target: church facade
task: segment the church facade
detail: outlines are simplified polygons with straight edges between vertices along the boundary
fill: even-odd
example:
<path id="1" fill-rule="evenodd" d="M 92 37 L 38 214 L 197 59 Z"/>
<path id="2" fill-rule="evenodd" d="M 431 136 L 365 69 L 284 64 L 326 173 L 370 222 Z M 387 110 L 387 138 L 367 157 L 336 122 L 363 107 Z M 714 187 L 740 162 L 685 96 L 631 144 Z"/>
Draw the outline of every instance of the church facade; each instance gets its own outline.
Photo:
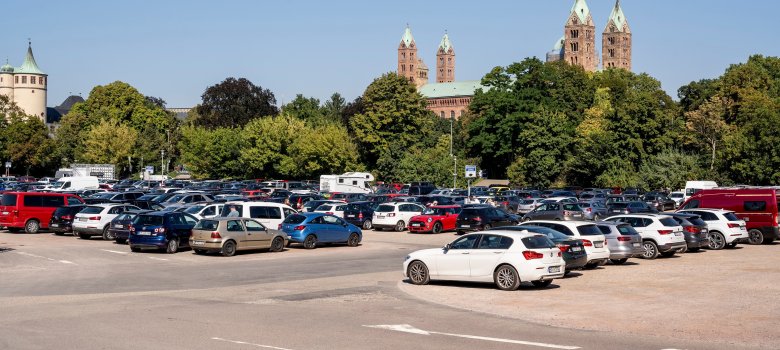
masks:
<path id="1" fill-rule="evenodd" d="M 0 68 L 0 94 L 7 96 L 12 101 L 16 103 L 26 114 L 37 117 L 43 122 L 47 122 L 47 97 L 48 75 L 39 69 L 34 57 L 30 43 L 24 61 L 20 67 L 14 67 L 7 63 Z"/>

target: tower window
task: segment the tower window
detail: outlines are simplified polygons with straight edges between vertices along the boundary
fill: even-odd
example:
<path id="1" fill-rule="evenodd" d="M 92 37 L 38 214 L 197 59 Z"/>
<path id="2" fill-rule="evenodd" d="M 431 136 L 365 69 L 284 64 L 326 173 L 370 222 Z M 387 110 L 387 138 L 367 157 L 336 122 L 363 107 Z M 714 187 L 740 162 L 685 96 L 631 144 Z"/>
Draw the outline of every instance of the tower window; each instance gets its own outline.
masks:
<path id="1" fill-rule="evenodd" d="M 455 117 L 455 111 L 451 111 L 450 116 L 451 119 L 454 119 Z"/>
<path id="2" fill-rule="evenodd" d="M 414 71 L 414 65 L 410 65 L 410 69 L 409 67 L 410 71 Z"/>
<path id="3" fill-rule="evenodd" d="M 412 58 L 413 60 L 414 56 L 414 53 L 412 53 L 414 52 L 410 53 L 410 58 Z"/>
<path id="4" fill-rule="evenodd" d="M 571 30 L 570 33 L 571 38 L 578 38 L 579 36 L 579 31 L 577 30 Z"/>
<path id="5" fill-rule="evenodd" d="M 19 76 L 15 76 L 14 79 L 15 77 L 15 83 L 19 83 Z"/>
<path id="6" fill-rule="evenodd" d="M 442 119 L 445 118 L 445 113 L 446 112 L 442 111 L 440 112 L 440 116 Z"/>
<path id="7" fill-rule="evenodd" d="M 452 63 L 450 62 L 452 62 L 452 58 L 448 58 L 448 62 Z"/>
<path id="8" fill-rule="evenodd" d="M 573 52 L 577 52 L 578 50 L 578 43 L 574 42 L 576 43 L 571 43 L 571 49 Z"/>
<path id="9" fill-rule="evenodd" d="M 22 84 L 26 84 L 27 82 L 27 76 L 22 76 Z"/>
<path id="10" fill-rule="evenodd" d="M 44 79 L 46 78 L 42 77 L 38 80 L 40 80 L 40 83 L 41 85 L 45 85 L 45 81 Z"/>
<path id="11" fill-rule="evenodd" d="M 31 84 L 36 84 L 36 77 L 32 76 L 31 79 Z"/>

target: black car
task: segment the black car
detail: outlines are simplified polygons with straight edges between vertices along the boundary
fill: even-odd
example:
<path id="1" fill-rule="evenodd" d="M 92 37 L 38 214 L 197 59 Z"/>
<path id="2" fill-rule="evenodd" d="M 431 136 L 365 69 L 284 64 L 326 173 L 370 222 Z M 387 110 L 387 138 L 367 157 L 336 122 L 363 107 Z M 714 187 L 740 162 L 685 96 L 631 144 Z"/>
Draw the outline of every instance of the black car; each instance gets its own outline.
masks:
<path id="1" fill-rule="evenodd" d="M 351 202 L 366 201 L 368 200 L 368 196 L 366 194 L 360 193 L 335 193 L 329 198 L 332 200 L 341 200 L 347 202 Z"/>
<path id="2" fill-rule="evenodd" d="M 659 211 L 674 210 L 676 206 L 676 202 L 665 195 L 661 194 L 646 194 L 642 199 L 645 203 L 652 207 L 654 207 Z"/>
<path id="3" fill-rule="evenodd" d="M 510 214 L 500 209 L 487 205 L 466 205 L 456 219 L 456 229 L 458 234 L 463 234 L 470 231 L 474 231 L 487 230 L 493 227 L 516 225 L 520 222 L 520 218 L 516 215 Z"/>
<path id="4" fill-rule="evenodd" d="M 572 270 L 582 269 L 587 264 L 588 260 L 583 241 L 580 239 L 573 238 L 553 229 L 545 227 L 528 225 L 530 226 L 515 226 L 498 228 L 502 230 L 521 231 L 526 230 L 533 233 L 545 234 L 561 250 L 562 256 L 566 264 L 566 275 Z"/>
<path id="5" fill-rule="evenodd" d="M 132 221 L 137 215 L 147 213 L 152 211 L 149 210 L 131 210 L 124 212 L 112 220 L 109 226 L 109 232 L 110 236 L 114 237 L 116 243 L 121 244 L 125 244 L 129 236 Z"/>
<path id="6" fill-rule="evenodd" d="M 70 206 L 58 207 L 54 212 L 50 220 L 49 225 L 50 230 L 54 232 L 57 235 L 62 235 L 66 233 L 72 232 L 72 225 L 75 215 L 88 205 L 74 205 Z"/>
<path id="7" fill-rule="evenodd" d="M 649 206 L 646 203 L 638 201 L 634 201 L 632 202 L 616 202 L 607 204 L 607 214 L 625 214 L 648 213 L 657 213 L 656 209 Z"/>
<path id="8" fill-rule="evenodd" d="M 412 182 L 409 188 L 407 193 L 410 195 L 427 195 L 434 191 L 436 188 L 432 183 L 428 182 Z"/>
<path id="9" fill-rule="evenodd" d="M 324 198 L 320 195 L 316 194 L 292 194 L 289 199 L 290 206 L 299 211 L 303 209 L 306 203 L 313 200 L 321 200 Z"/>
<path id="10" fill-rule="evenodd" d="M 687 245 L 687 251 L 695 252 L 701 250 L 699 249 L 708 247 L 710 242 L 709 237 L 708 225 L 698 214 L 672 213 L 664 213 L 664 215 L 669 215 L 683 227 L 683 231 Z"/>
<path id="11" fill-rule="evenodd" d="M 355 202 L 349 203 L 344 211 L 344 219 L 348 222 L 359 227 L 361 227 L 365 230 L 373 229 L 372 219 L 376 204 L 368 201 L 363 202 Z"/>
<path id="12" fill-rule="evenodd" d="M 90 197 L 84 198 L 85 204 L 95 204 L 114 203 L 118 204 L 127 203 L 132 203 L 138 198 L 144 195 L 143 193 L 139 192 L 103 192 L 94 195 Z"/>

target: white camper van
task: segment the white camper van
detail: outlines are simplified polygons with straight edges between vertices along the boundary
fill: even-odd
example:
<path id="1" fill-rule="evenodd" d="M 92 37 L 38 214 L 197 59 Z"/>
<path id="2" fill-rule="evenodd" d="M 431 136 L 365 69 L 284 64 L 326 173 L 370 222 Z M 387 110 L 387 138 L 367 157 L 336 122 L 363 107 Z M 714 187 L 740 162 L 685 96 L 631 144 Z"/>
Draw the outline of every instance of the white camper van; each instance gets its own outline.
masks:
<path id="1" fill-rule="evenodd" d="M 64 177 L 57 180 L 57 181 L 46 187 L 45 189 L 53 192 L 76 191 L 91 189 L 99 189 L 99 181 L 97 177 L 93 176 L 75 176 L 73 177 Z"/>
<path id="2" fill-rule="evenodd" d="M 320 178 L 320 192 L 337 193 L 370 193 L 372 192 L 370 183 L 374 181 L 373 175 L 369 173 L 357 172 L 350 172 L 340 175 L 322 175 Z"/>

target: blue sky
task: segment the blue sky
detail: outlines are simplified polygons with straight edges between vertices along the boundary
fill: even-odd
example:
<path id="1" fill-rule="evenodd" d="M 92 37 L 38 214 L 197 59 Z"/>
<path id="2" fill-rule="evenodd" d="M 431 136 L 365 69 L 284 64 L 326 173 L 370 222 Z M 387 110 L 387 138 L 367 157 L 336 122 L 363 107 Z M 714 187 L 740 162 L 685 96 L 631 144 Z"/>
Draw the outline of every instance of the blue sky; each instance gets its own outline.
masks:
<path id="1" fill-rule="evenodd" d="M 230 76 L 244 77 L 274 92 L 279 102 L 288 102 L 298 93 L 324 100 L 336 91 L 351 100 L 361 94 L 373 79 L 396 68 L 396 50 L 406 23 L 410 23 L 422 57 L 431 67 L 434 63 L 436 46 L 447 29 L 457 54 L 457 80 L 478 80 L 494 66 L 504 66 L 530 56 L 543 57 L 561 35 L 573 0 L 400 1 L 249 1 L 165 1 L 45 1 L 5 0 L 0 28 L 0 57 L 15 66 L 21 65 L 29 36 L 40 68 L 50 75 L 48 106 L 56 106 L 71 93 L 87 96 L 92 87 L 118 80 L 130 83 L 144 94 L 164 98 L 170 107 L 189 107 L 198 103 L 205 88 Z M 693 80 L 719 76 L 729 64 L 745 61 L 750 54 L 780 55 L 774 14 L 780 13 L 780 1 L 673 0 L 622 0 L 622 4 L 634 36 L 634 71 L 647 73 L 659 79 L 674 98 L 678 87 Z M 588 0 L 599 34 L 603 29 L 615 0 Z"/>

